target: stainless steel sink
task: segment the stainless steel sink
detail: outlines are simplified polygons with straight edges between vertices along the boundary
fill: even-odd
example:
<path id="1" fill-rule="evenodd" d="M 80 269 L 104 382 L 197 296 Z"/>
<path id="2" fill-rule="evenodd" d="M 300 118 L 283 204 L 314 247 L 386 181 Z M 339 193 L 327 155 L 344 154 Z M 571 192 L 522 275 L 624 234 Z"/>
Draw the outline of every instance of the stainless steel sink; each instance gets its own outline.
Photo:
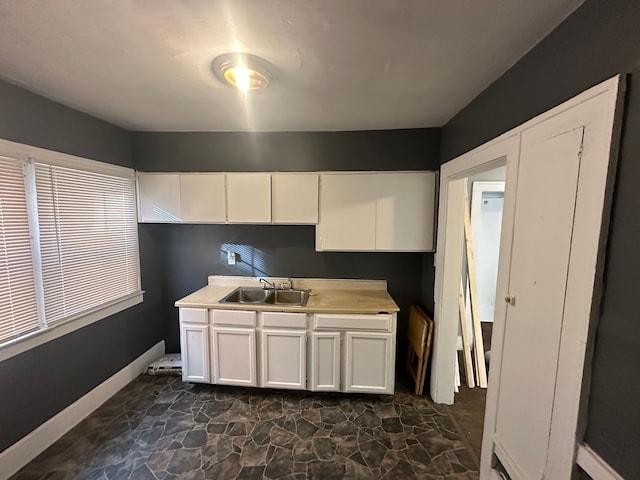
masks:
<path id="1" fill-rule="evenodd" d="M 272 295 L 268 296 L 265 301 L 267 304 L 282 305 L 303 306 L 307 303 L 309 296 L 309 290 L 275 290 Z"/>
<path id="2" fill-rule="evenodd" d="M 260 288 L 238 287 L 222 299 L 219 303 L 251 303 L 249 304 L 263 303 L 271 293 L 271 291 Z"/>
<path id="3" fill-rule="evenodd" d="M 220 303 L 239 304 L 251 304 L 298 306 L 305 306 L 309 297 L 309 290 L 279 290 L 265 289 L 254 287 L 238 287 L 220 300 Z"/>

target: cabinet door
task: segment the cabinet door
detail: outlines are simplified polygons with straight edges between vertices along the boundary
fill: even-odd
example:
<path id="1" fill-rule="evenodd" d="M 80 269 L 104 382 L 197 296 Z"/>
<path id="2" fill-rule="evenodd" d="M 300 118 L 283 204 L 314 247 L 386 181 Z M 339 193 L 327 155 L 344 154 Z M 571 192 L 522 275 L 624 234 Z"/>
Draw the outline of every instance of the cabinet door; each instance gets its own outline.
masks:
<path id="1" fill-rule="evenodd" d="M 393 341 L 394 335 L 390 333 L 364 332 L 345 332 L 345 391 L 350 392 L 381 393 L 392 394 L 394 387 L 394 346 Z"/>
<path id="2" fill-rule="evenodd" d="M 180 175 L 180 193 L 181 217 L 184 222 L 201 222 L 224 223 L 226 219 L 225 174 L 203 174 L 186 174 Z"/>
<path id="3" fill-rule="evenodd" d="M 317 250 L 355 251 L 375 251 L 376 215 L 376 196 L 377 178 L 375 174 L 321 174 L 319 223 L 317 230 L 317 239 L 316 246 Z"/>
<path id="4" fill-rule="evenodd" d="M 409 173 L 378 173 L 378 194 L 376 206 L 376 250 L 387 251 L 430 251 L 434 249 L 435 180 L 435 172 L 413 172 Z"/>
<path id="5" fill-rule="evenodd" d="M 272 223 L 295 224 L 318 224 L 318 174 L 283 174 L 272 174 Z"/>
<path id="6" fill-rule="evenodd" d="M 271 175 L 268 173 L 257 173 L 255 174 L 227 174 L 226 178 L 227 186 L 227 219 L 229 223 L 271 223 Z"/>
<path id="7" fill-rule="evenodd" d="M 180 327 L 181 350 L 182 366 L 182 377 L 183 381 L 206 383 L 210 383 L 209 356 L 209 351 L 208 326 L 205 324 L 188 324 L 182 323 Z"/>
<path id="8" fill-rule="evenodd" d="M 150 174 L 140 173 L 137 177 L 137 181 L 139 208 L 139 222 L 160 223 L 181 222 L 180 185 L 179 175 L 175 174 Z"/>
<path id="9" fill-rule="evenodd" d="M 264 329 L 261 334 L 261 387 L 266 387 L 292 389 L 306 389 L 306 330 L 286 330 Z"/>
<path id="10" fill-rule="evenodd" d="M 213 383 L 219 384 L 249 386 L 256 386 L 256 354 L 255 329 L 210 326 L 211 335 Z"/>
<path id="11" fill-rule="evenodd" d="M 340 360 L 341 356 L 340 341 L 340 332 L 313 332 L 311 335 L 310 358 L 311 365 L 310 372 L 310 390 L 315 391 L 340 391 Z"/>

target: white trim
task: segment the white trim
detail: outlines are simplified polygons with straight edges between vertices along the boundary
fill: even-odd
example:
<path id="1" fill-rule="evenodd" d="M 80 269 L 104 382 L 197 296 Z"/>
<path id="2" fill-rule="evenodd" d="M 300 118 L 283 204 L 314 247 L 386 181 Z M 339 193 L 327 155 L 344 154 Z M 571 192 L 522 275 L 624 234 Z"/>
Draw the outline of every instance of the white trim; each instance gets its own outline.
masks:
<path id="1" fill-rule="evenodd" d="M 25 191 L 27 198 L 30 231 L 32 239 L 31 246 L 34 270 L 36 297 L 38 301 L 38 319 L 41 329 L 26 335 L 0 344 L 0 362 L 54 339 L 131 307 L 143 301 L 143 293 L 141 289 L 141 278 L 138 274 L 138 291 L 70 318 L 47 328 L 44 316 L 44 297 L 39 237 L 39 229 L 34 167 L 34 162 L 76 169 L 88 172 L 135 180 L 135 173 L 133 169 L 79 157 L 28 145 L 0 139 L 0 155 L 24 163 L 25 179 Z M 138 273 L 140 270 L 138 253 Z"/>
<path id="2" fill-rule="evenodd" d="M 454 378 L 459 314 L 458 295 L 459 278 L 462 266 L 463 239 L 462 218 L 464 203 L 463 179 L 480 172 L 507 165 L 504 212 L 501 245 L 510 244 L 510 238 L 505 238 L 506 233 L 512 230 L 512 214 L 514 207 L 508 202 L 512 194 L 509 189 L 509 184 L 515 181 L 517 173 L 517 161 L 519 149 L 519 139 L 516 133 L 509 132 L 474 150 L 443 165 L 441 169 L 437 240 L 435 259 L 435 304 L 434 315 L 435 329 L 430 390 L 432 397 L 436 403 L 452 404 L 454 399 Z M 501 291 L 500 274 L 499 270 L 497 291 Z M 500 315 L 500 306 L 497 302 L 495 316 Z M 492 366 L 495 361 L 495 353 L 492 349 Z M 448 218 L 454 220 L 453 225 L 451 221 L 447 222 Z M 448 317 L 455 321 L 445 321 Z"/>
<path id="3" fill-rule="evenodd" d="M 25 144 L 18 143 L 3 139 L 0 139 L 0 155 L 2 155 L 22 160 L 26 160 L 31 159 L 37 162 L 44 162 L 53 165 L 98 173 L 126 178 L 135 178 L 135 171 L 131 168 L 111 164 L 67 154 Z"/>
<path id="4" fill-rule="evenodd" d="M 0 362 L 31 349 L 67 334 L 122 311 L 140 303 L 143 301 L 143 292 L 141 291 L 106 305 L 101 306 L 94 310 L 84 313 L 79 317 L 72 318 L 38 331 L 23 336 L 0 345 Z"/>
<path id="5" fill-rule="evenodd" d="M 625 480 L 617 472 L 586 444 L 581 444 L 578 448 L 576 462 L 593 480 Z"/>
<path id="6" fill-rule="evenodd" d="M 457 331 L 457 317 L 447 316 L 447 305 L 451 295 L 448 290 L 457 290 L 459 270 L 447 273 L 449 258 L 453 256 L 447 249 L 454 249 L 460 239 L 446 237 L 448 209 L 448 186 L 450 182 L 503 164 L 507 164 L 507 172 L 497 292 L 507 292 L 510 264 L 515 197 L 521 133 L 526 130 L 578 106 L 580 114 L 590 122 L 591 130 L 611 136 L 621 76 L 616 76 L 586 91 L 489 142 L 447 163 L 442 166 L 438 239 L 436 253 L 435 305 L 434 319 L 436 324 L 431 390 L 433 398 L 438 403 L 453 403 L 453 379 L 452 370 L 455 366 L 455 358 Z M 561 345 L 547 466 L 549 476 L 555 478 L 568 478 L 574 459 L 576 444 L 577 415 L 579 408 L 588 324 L 571 322 L 563 329 Z M 492 355 L 481 459 L 481 479 L 491 478 L 491 462 L 494 451 L 494 436 L 507 304 L 497 301 L 492 342 Z M 593 193 L 591 201 L 600 202 L 592 211 L 590 216 L 584 214 L 581 228 L 592 234 L 592 220 L 603 221 L 604 186 L 606 179 L 596 175 L 601 183 L 592 192 L 588 185 L 579 188 L 581 202 L 592 205 L 582 198 L 587 191 Z M 584 298 L 584 287 L 580 281 L 580 292 L 574 292 L 568 300 L 582 316 L 584 308 L 590 309 L 590 302 Z M 585 247 L 585 255 L 598 254 L 600 235 L 598 231 Z M 597 154 L 609 164 L 610 136 L 605 147 L 596 146 Z M 455 274 L 457 280 L 449 285 L 445 280 Z M 578 266 L 579 259 L 572 259 L 572 263 Z M 590 265 L 590 256 L 584 261 Z M 590 184 L 599 180 L 589 179 Z M 455 317 L 455 321 L 444 321 Z M 594 295 L 591 289 L 589 298 Z"/>
<path id="7" fill-rule="evenodd" d="M 120 390 L 140 375 L 150 363 L 163 355 L 165 351 L 165 344 L 162 340 L 129 364 L 89 392 L 5 450 L 0 455 L 0 478 L 8 478 L 26 465 L 94 411 Z"/>

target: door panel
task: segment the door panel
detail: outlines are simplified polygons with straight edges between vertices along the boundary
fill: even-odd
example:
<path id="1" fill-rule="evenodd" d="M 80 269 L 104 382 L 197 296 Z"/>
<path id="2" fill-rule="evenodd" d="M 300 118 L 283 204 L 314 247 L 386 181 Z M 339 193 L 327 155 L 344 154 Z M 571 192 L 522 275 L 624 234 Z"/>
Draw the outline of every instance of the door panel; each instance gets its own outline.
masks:
<path id="1" fill-rule="evenodd" d="M 393 334 L 370 332 L 345 332 L 345 391 L 350 392 L 379 393 L 393 393 L 393 372 L 394 364 L 392 352 L 392 342 Z"/>
<path id="2" fill-rule="evenodd" d="M 207 222 L 224 223 L 226 219 L 225 174 L 207 174 L 201 173 L 197 174 L 180 175 L 180 193 L 181 217 L 184 222 Z"/>
<path id="3" fill-rule="evenodd" d="M 255 329 L 224 327 L 211 327 L 212 345 L 212 360 L 214 376 L 213 382 L 217 384 L 252 386 L 256 386 L 256 352 Z"/>
<path id="4" fill-rule="evenodd" d="M 227 196 L 227 221 L 231 223 L 271 223 L 271 177 L 269 173 L 238 173 L 238 174 L 226 174 Z"/>
<path id="5" fill-rule="evenodd" d="M 306 330 L 272 330 L 264 329 L 262 333 L 261 350 L 262 354 L 261 363 L 261 387 L 296 389 L 306 389 Z"/>
<path id="6" fill-rule="evenodd" d="M 210 382 L 209 360 L 208 326 L 195 324 L 181 324 L 180 331 L 182 359 L 182 381 L 205 383 Z"/>
<path id="7" fill-rule="evenodd" d="M 375 250 L 377 178 L 375 174 L 332 174 L 321 176 L 320 205 L 320 216 L 317 234 L 319 238 L 319 250 L 368 251 Z"/>
<path id="8" fill-rule="evenodd" d="M 546 463 L 552 413 L 570 253 L 584 128 L 579 128 L 541 138 L 536 128 L 548 128 L 543 125 L 523 132 L 518 178 L 509 287 L 509 294 L 515 298 L 515 304 L 508 306 L 505 326 L 495 433 L 496 451 L 513 476 L 531 479 L 543 477 Z"/>
<path id="9" fill-rule="evenodd" d="M 434 237 L 435 192 L 435 172 L 412 172 L 410 173 L 378 173 L 378 193 L 376 207 L 376 250 L 401 251 L 433 251 Z"/>
<path id="10" fill-rule="evenodd" d="M 180 186 L 179 175 L 175 174 L 148 174 L 140 173 L 137 179 L 137 183 L 139 203 L 139 221 L 155 223 L 177 222 L 181 222 Z"/>
<path id="11" fill-rule="evenodd" d="M 311 356 L 310 389 L 313 391 L 340 391 L 340 332 L 313 332 L 311 338 Z"/>

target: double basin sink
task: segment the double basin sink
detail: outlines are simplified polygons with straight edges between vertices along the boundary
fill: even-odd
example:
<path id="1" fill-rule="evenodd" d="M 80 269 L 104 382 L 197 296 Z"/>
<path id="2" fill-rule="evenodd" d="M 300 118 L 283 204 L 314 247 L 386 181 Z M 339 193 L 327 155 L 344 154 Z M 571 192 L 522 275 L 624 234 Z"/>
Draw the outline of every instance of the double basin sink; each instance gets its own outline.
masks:
<path id="1" fill-rule="evenodd" d="M 238 287 L 223 298 L 218 303 L 229 304 L 274 305 L 299 306 L 305 306 L 308 301 L 310 290 L 287 289 L 283 290 L 275 289 L 268 289 L 248 287 Z"/>

